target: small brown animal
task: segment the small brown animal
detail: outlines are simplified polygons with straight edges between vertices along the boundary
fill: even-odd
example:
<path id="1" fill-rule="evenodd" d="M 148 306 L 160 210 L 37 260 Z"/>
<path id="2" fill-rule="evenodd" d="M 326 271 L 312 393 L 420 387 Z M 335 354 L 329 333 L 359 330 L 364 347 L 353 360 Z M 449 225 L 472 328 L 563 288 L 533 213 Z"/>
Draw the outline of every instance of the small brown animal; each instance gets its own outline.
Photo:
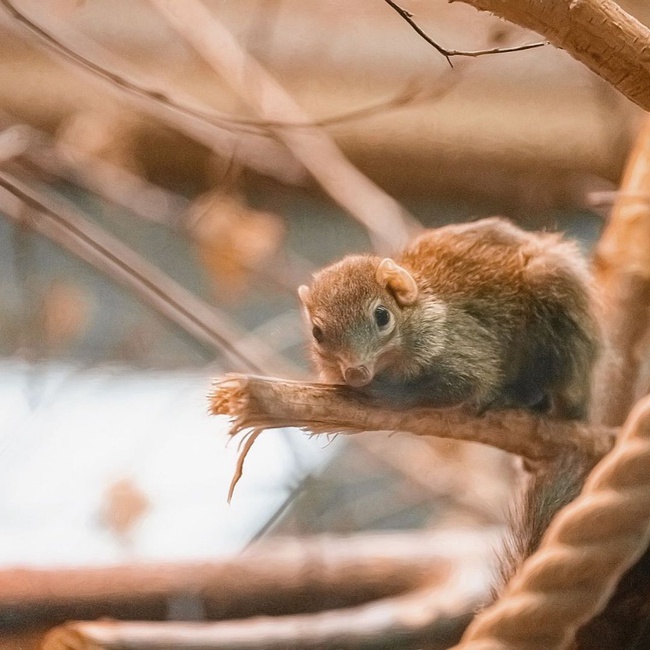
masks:
<path id="1" fill-rule="evenodd" d="M 481 412 L 490 407 L 523 407 L 567 418 L 584 418 L 588 401 L 591 370 L 596 356 L 598 333 L 590 302 L 588 270 L 577 246 L 554 234 L 525 232 L 502 218 L 488 218 L 481 221 L 426 230 L 394 260 L 365 255 L 351 256 L 316 273 L 311 288 L 300 286 L 299 294 L 312 335 L 312 352 L 323 382 L 343 383 L 394 406 L 425 405 L 439 407 L 468 403 Z"/>

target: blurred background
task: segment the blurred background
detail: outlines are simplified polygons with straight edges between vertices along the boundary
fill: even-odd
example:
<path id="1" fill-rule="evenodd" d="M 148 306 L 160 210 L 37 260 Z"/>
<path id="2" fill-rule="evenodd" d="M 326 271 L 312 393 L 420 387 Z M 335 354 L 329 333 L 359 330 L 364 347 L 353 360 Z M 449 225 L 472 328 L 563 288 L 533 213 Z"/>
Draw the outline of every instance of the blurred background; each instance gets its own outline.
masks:
<path id="1" fill-rule="evenodd" d="M 224 502 L 236 455 L 235 444 L 226 449 L 227 422 L 206 416 L 209 381 L 229 371 L 311 377 L 295 290 L 315 270 L 349 252 L 396 249 L 419 224 L 428 227 L 500 213 L 527 228 L 559 229 L 579 239 L 587 253 L 605 223 L 642 111 L 562 51 L 550 46 L 478 57 L 453 57 L 451 65 L 384 1 L 203 0 L 211 20 L 198 20 L 187 5 L 189 26 L 169 19 L 157 2 L 117 0 L 18 0 L 0 5 L 0 540 L 0 565 L 89 565 L 156 558 L 169 560 L 214 557 L 235 552 L 259 536 L 378 530 L 501 526 L 515 475 L 510 459 L 488 448 L 377 434 L 342 440 L 309 439 L 297 431 L 268 432 L 255 444 L 231 507 Z M 461 4 L 435 0 L 403 0 L 421 28 L 445 48 L 472 50 L 510 47 L 540 41 L 539 37 Z M 644 23 L 650 23 L 650 5 L 632 0 L 620 4 Z"/>

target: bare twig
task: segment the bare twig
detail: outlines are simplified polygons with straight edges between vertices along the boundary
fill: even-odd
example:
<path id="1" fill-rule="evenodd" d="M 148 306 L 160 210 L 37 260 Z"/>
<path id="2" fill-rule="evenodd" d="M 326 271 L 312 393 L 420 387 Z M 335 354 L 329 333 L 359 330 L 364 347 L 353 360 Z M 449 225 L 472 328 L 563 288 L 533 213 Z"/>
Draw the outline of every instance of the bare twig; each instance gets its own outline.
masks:
<path id="1" fill-rule="evenodd" d="M 631 100 L 646 110 L 650 110 L 650 29 L 625 11 L 613 0 L 555 0 L 551 2 L 540 2 L 536 0 L 521 0 L 510 2 L 502 0 L 459 0 L 478 9 L 490 12 L 504 19 L 540 34 L 555 46 L 563 49 L 611 84 Z"/>
<path id="2" fill-rule="evenodd" d="M 419 84 L 411 83 L 390 98 L 369 105 L 326 117 L 305 121 L 271 120 L 248 118 L 239 118 L 221 114 L 221 119 L 227 120 L 244 132 L 263 133 L 271 135 L 272 131 L 285 129 L 290 130 L 297 129 L 333 126 L 361 120 L 411 105 L 418 101 L 427 101 L 441 98 L 458 83 L 459 77 L 447 78 L 445 83 L 426 91 Z"/>
<path id="3" fill-rule="evenodd" d="M 232 35 L 199 0 L 150 0 L 151 4 L 164 16 L 171 26 L 186 39 L 243 101 L 247 103 L 261 118 L 272 121 L 279 120 L 309 123 L 310 119 L 292 98 L 251 55 L 243 50 Z M 397 202 L 365 176 L 345 158 L 331 138 L 320 129 L 277 130 L 275 134 L 303 164 L 326 192 L 367 229 L 376 249 L 390 253 L 405 243 L 418 226 Z"/>
<path id="4" fill-rule="evenodd" d="M 526 458 L 534 462 L 546 462 L 573 448 L 596 460 L 609 451 L 614 443 L 616 431 L 603 427 L 590 427 L 581 422 L 552 420 L 521 410 L 489 411 L 479 418 L 464 408 L 445 409 L 417 408 L 396 411 L 388 409 L 345 386 L 298 382 L 271 378 L 231 375 L 216 382 L 210 401 L 212 413 L 232 416 L 231 436 L 242 431 L 294 426 L 315 433 L 358 433 L 369 430 L 396 431 L 483 443 Z M 237 465 L 241 471 L 248 447 Z"/>
<path id="5" fill-rule="evenodd" d="M 451 67 L 454 67 L 450 59 L 455 56 L 476 57 L 487 55 L 507 53 L 522 51 L 544 46 L 550 44 L 546 41 L 538 42 L 516 46 L 503 48 L 499 47 L 471 51 L 450 49 L 444 47 L 439 44 L 422 29 L 413 18 L 413 14 L 402 7 L 393 0 L 383 0 L 393 9 L 411 26 L 413 30 L 436 50 L 445 58 Z"/>
<path id="6" fill-rule="evenodd" d="M 248 356 L 272 359 L 271 365 L 280 365 L 288 372 L 295 372 L 291 365 L 267 349 L 263 342 L 257 342 L 256 351 L 252 345 L 249 352 L 240 349 L 237 333 L 216 310 L 178 284 L 121 242 L 87 220 L 70 205 L 52 199 L 30 188 L 3 172 L 0 176 L 0 186 L 6 190 L 4 200 L 0 199 L 3 214 L 18 223 L 25 225 L 56 243 L 130 289 L 143 301 L 191 336 L 211 352 L 217 350 L 224 353 L 235 366 L 256 369 L 260 365 Z"/>

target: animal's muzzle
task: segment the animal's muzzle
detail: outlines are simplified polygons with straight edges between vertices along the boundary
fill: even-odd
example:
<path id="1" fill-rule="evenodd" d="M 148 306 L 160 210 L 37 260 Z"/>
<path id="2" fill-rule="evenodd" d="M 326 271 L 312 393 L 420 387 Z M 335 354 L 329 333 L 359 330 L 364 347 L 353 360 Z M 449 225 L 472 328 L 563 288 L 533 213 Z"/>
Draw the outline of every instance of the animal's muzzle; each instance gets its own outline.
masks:
<path id="1" fill-rule="evenodd" d="M 349 385 L 356 388 L 367 385 L 372 380 L 372 374 L 368 368 L 362 364 L 358 366 L 352 366 L 345 369 L 344 374 L 345 382 Z"/>

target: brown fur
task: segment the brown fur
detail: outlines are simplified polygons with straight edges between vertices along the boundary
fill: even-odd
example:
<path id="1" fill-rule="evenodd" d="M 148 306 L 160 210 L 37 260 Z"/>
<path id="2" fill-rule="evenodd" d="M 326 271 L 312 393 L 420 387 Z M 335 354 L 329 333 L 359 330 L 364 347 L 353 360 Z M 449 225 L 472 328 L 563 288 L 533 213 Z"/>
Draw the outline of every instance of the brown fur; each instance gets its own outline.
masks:
<path id="1" fill-rule="evenodd" d="M 351 256 L 315 274 L 311 289 L 301 288 L 301 296 L 310 327 L 318 326 L 323 341 L 313 341 L 312 352 L 323 380 L 339 384 L 346 380 L 345 367 L 366 369 L 370 380 L 358 389 L 397 405 L 425 404 L 437 407 L 471 402 L 480 411 L 493 406 L 520 406 L 540 410 L 552 408 L 559 417 L 583 417 L 587 405 L 590 373 L 597 347 L 597 330 L 590 306 L 588 272 L 577 247 L 555 234 L 527 233 L 502 218 L 494 218 L 429 230 L 412 242 L 395 261 L 405 278 L 415 280 L 418 296 L 410 305 L 400 301 L 399 286 L 388 276 L 382 283 L 381 258 L 370 256 Z M 373 308 L 382 304 L 392 314 L 391 331 L 382 333 L 373 319 Z"/>

